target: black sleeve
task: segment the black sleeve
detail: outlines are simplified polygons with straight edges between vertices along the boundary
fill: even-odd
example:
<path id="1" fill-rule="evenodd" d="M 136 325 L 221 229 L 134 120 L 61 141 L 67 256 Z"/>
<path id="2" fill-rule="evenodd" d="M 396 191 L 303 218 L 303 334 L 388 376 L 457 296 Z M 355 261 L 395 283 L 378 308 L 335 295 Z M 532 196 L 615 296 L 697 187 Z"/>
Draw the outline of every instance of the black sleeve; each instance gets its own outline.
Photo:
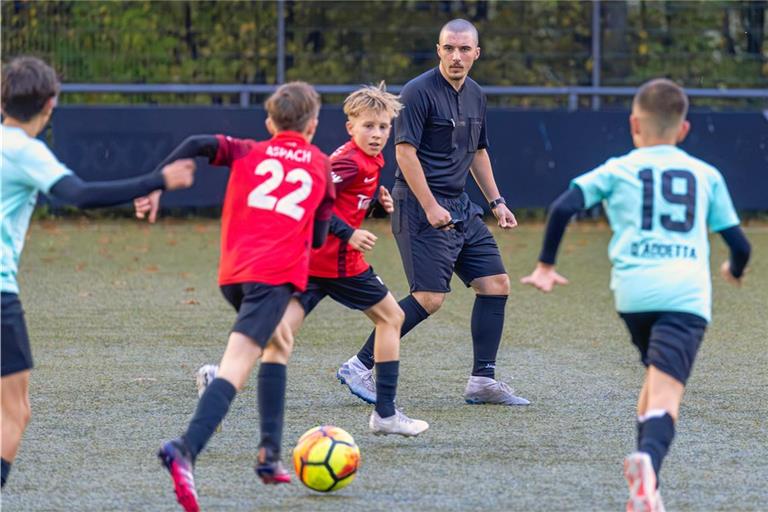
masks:
<path id="1" fill-rule="evenodd" d="M 213 162 L 216 156 L 219 145 L 218 138 L 214 135 L 194 135 L 188 137 L 178 146 L 157 166 L 156 171 L 159 171 L 166 165 L 180 159 L 199 157 L 203 156 L 208 158 L 209 162 Z"/>
<path id="2" fill-rule="evenodd" d="M 336 236 L 345 242 L 347 242 L 351 237 L 355 230 L 343 220 L 335 214 L 332 214 L 330 221 L 330 226 L 329 231 Z"/>
<path id="3" fill-rule="evenodd" d="M 750 257 L 751 247 L 749 242 L 743 232 L 739 225 L 732 227 L 719 232 L 730 250 L 730 270 L 732 275 L 737 279 L 741 277 Z"/>
<path id="4" fill-rule="evenodd" d="M 584 208 L 584 198 L 583 193 L 580 188 L 574 187 L 563 193 L 553 202 L 551 206 L 542 248 L 539 258 L 540 262 L 554 265 L 556 260 L 556 255 L 565 230 L 572 216 L 576 213 Z"/>
<path id="5" fill-rule="evenodd" d="M 135 178 L 107 181 L 85 182 L 75 175 L 68 175 L 61 178 L 50 190 L 50 195 L 62 201 L 80 208 L 90 208 L 110 206 L 126 203 L 138 197 L 144 196 L 155 190 L 164 190 L 164 181 L 161 173 L 156 171 Z"/>
<path id="6" fill-rule="evenodd" d="M 316 217 L 314 221 L 313 230 L 312 248 L 316 249 L 322 247 L 325 243 L 331 222 L 331 220 L 318 218 Z"/>

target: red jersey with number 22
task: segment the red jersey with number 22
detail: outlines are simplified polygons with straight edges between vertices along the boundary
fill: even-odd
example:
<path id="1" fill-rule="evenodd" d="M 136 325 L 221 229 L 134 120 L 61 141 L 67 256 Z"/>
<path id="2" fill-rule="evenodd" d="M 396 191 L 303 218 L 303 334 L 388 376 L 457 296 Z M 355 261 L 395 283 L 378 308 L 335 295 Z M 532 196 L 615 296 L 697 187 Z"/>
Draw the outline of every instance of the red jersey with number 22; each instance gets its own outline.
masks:
<path id="1" fill-rule="evenodd" d="M 382 155 L 372 156 L 366 154 L 351 139 L 331 155 L 331 173 L 336 191 L 336 199 L 332 212 L 353 228 L 359 229 L 377 189 L 381 170 L 385 163 Z M 310 275 L 314 277 L 332 278 L 354 276 L 366 271 L 370 266 L 365 260 L 362 252 L 352 248 L 349 244 L 330 233 L 326 242 L 321 248 L 312 250 L 310 262 Z"/>
<path id="2" fill-rule="evenodd" d="M 274 285 L 291 284 L 301 292 L 306 288 L 314 222 L 315 218 L 326 220 L 330 218 L 335 194 L 330 175 L 329 158 L 297 132 L 283 131 L 266 141 L 237 139 L 217 134 L 219 146 L 213 165 L 230 166 L 231 171 L 223 204 L 219 285 L 253 282 Z"/>

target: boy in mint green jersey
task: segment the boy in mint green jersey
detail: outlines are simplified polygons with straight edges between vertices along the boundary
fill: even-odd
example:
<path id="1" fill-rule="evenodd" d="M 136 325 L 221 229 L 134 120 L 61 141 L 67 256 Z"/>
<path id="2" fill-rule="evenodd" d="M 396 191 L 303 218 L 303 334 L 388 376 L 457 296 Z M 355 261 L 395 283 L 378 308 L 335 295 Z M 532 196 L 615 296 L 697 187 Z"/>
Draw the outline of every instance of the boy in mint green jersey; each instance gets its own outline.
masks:
<path id="1" fill-rule="evenodd" d="M 0 175 L 0 235 L 2 247 L 0 278 L 2 328 L 0 357 L 2 369 L 0 384 L 1 407 L 0 424 L 0 447 L 2 454 L 2 484 L 3 488 L 30 417 L 28 387 L 33 361 L 17 281 L 18 266 L 31 215 L 34 209 L 39 191 L 70 204 L 85 208 L 121 204 L 156 190 L 186 188 L 193 183 L 194 162 L 190 160 L 176 162 L 154 172 L 131 179 L 94 182 L 83 182 L 55 157 L 43 142 L 36 138 L 48 122 L 55 106 L 59 83 L 54 70 L 42 61 L 32 57 L 17 57 L 2 68 L 2 108 L 3 118 L 0 133 L 2 140 L 2 171 Z"/>
<path id="2" fill-rule="evenodd" d="M 643 85 L 634 98 L 629 124 L 636 149 L 572 180 L 570 190 L 561 195 L 551 206 L 542 250 L 535 271 L 520 281 L 548 293 L 557 284 L 567 284 L 567 280 L 555 271 L 555 257 L 566 226 L 573 214 L 602 202 L 613 233 L 608 252 L 613 266 L 611 284 L 618 313 L 624 321 L 647 369 L 637 406 L 638 449 L 625 458 L 624 469 L 630 492 L 627 511 L 657 512 L 665 510 L 657 489 L 659 469 L 673 438 L 684 388 L 711 315 L 711 289 L 708 230 L 720 233 L 731 251 L 730 260 L 723 263 L 720 270 L 725 280 L 739 286 L 749 257 L 750 246 L 742 231 L 723 177 L 717 169 L 676 147 L 687 135 L 690 125 L 686 118 L 688 103 L 686 95 L 678 85 L 666 79 L 655 79 Z"/>

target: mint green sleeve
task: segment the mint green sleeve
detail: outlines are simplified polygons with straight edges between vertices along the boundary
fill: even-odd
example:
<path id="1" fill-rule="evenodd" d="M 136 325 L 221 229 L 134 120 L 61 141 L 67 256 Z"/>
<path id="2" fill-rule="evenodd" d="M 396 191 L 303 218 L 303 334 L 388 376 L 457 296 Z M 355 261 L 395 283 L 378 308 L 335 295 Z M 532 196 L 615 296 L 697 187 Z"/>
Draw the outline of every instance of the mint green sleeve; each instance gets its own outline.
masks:
<path id="1" fill-rule="evenodd" d="M 707 222 L 710 229 L 715 232 L 718 232 L 729 228 L 738 225 L 740 221 L 736 212 L 725 181 L 719 173 L 716 176 L 712 185 L 712 195 L 707 216 Z"/>
<path id="2" fill-rule="evenodd" d="M 570 188 L 577 187 L 581 190 L 584 196 L 584 208 L 590 208 L 610 196 L 613 184 L 613 174 L 608 161 L 606 163 L 592 170 L 573 179 L 570 184 Z"/>
<path id="3" fill-rule="evenodd" d="M 72 174 L 71 170 L 58 160 L 44 143 L 38 140 L 33 140 L 24 151 L 23 158 L 19 163 L 25 175 L 26 181 L 42 192 L 48 194 L 53 185 L 63 177 Z"/>

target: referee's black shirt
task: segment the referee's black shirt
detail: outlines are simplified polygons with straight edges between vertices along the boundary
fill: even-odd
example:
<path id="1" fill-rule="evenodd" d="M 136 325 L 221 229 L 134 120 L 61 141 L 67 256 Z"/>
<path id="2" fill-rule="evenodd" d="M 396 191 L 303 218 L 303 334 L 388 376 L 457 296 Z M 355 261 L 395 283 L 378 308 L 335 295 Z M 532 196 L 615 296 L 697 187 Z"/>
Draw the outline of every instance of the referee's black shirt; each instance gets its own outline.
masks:
<path id="1" fill-rule="evenodd" d="M 487 147 L 486 124 L 486 98 L 478 84 L 468 77 L 459 91 L 455 90 L 436 67 L 409 81 L 402 89 L 401 98 L 404 108 L 395 121 L 395 144 L 408 143 L 415 147 L 429 187 L 432 192 L 443 196 L 456 197 L 464 191 L 468 172 L 476 151 Z M 405 179 L 398 167 L 396 181 L 405 185 Z"/>

